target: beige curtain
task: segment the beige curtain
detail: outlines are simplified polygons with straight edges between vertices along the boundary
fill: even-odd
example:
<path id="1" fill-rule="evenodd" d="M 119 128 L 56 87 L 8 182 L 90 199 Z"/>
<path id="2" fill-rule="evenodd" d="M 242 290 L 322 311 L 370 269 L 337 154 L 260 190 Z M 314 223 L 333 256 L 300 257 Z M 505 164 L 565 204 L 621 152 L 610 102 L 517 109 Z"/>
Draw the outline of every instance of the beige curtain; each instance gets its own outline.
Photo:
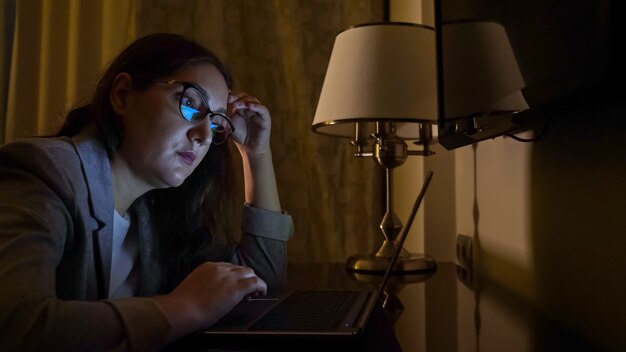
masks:
<path id="1" fill-rule="evenodd" d="M 60 125 L 67 110 L 88 96 L 104 65 L 120 51 L 135 35 L 134 0 L 16 0 L 15 25 L 10 70 L 6 120 L 4 127 L 4 141 L 8 142 L 21 137 L 54 132 Z"/>
<path id="2" fill-rule="evenodd" d="M 7 105 L 9 76 L 11 64 L 11 57 L 13 36 L 15 28 L 15 6 L 16 8 L 15 0 L 5 0 L 0 3 L 0 144 L 3 144 Z"/>
<path id="3" fill-rule="evenodd" d="M 273 120 L 272 149 L 274 157 L 282 205 L 294 217 L 296 229 L 294 238 L 289 243 L 290 261 L 344 261 L 350 254 L 371 252 L 383 239 L 377 229 L 382 213 L 382 174 L 371 159 L 358 159 L 350 155 L 353 151 L 347 140 L 339 140 L 314 134 L 310 128 L 335 36 L 341 30 L 351 25 L 383 20 L 383 0 L 377 0 L 145 0 L 138 0 L 137 27 L 139 35 L 162 31 L 179 33 L 196 40 L 213 50 L 224 60 L 234 73 L 236 87 L 255 95 L 270 108 Z"/>

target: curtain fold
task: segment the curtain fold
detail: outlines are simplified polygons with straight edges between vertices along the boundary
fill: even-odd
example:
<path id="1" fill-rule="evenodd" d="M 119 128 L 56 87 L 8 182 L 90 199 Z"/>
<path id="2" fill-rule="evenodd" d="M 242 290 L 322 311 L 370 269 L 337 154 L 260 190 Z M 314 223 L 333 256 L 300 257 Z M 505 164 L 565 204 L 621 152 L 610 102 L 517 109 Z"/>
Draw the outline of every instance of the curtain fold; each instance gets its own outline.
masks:
<path id="1" fill-rule="evenodd" d="M 289 242 L 289 261 L 329 261 L 342 262 L 351 254 L 372 252 L 383 239 L 377 227 L 382 215 L 382 169 L 375 165 L 371 158 L 359 159 L 352 156 L 353 151 L 348 141 L 317 135 L 311 131 L 311 125 L 335 36 L 342 29 L 359 23 L 382 21 L 384 5 L 382 0 L 209 0 L 140 0 L 138 4 L 137 31 L 141 35 L 157 32 L 174 32 L 196 40 L 214 51 L 233 71 L 236 89 L 240 89 L 258 97 L 271 111 L 273 124 L 271 144 L 282 206 L 294 216 L 296 229 L 294 238 Z"/>
<path id="2" fill-rule="evenodd" d="M 6 120 L 4 124 L 4 143 L 26 136 L 54 133 L 63 121 L 66 111 L 88 97 L 105 64 L 119 52 L 124 46 L 135 37 L 134 0 L 21 0 L 16 2 L 15 21 L 6 113 Z"/>
<path id="3" fill-rule="evenodd" d="M 2 33 L 0 36 L 0 144 L 2 144 L 4 140 L 4 135 L 7 107 L 9 81 L 13 43 L 13 38 L 15 30 L 16 5 L 15 0 L 6 0 L 0 4 L 0 20 Z"/>

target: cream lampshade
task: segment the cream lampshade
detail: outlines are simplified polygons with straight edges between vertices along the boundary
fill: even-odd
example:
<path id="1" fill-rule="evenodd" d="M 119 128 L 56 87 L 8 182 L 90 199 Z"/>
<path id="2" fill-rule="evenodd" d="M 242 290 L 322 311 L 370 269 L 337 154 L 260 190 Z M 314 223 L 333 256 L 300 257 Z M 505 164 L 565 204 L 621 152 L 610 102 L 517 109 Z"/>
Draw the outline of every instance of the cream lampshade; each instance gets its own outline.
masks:
<path id="1" fill-rule="evenodd" d="M 355 138 L 355 123 L 359 122 L 363 128 L 362 133 L 369 135 L 375 132 L 375 122 L 386 121 L 398 122 L 396 136 L 405 139 L 419 139 L 418 125 L 401 123 L 437 122 L 435 37 L 434 28 L 415 24 L 389 22 L 360 25 L 345 30 L 337 35 L 317 107 L 313 123 L 313 130 L 318 133 L 345 138 Z"/>

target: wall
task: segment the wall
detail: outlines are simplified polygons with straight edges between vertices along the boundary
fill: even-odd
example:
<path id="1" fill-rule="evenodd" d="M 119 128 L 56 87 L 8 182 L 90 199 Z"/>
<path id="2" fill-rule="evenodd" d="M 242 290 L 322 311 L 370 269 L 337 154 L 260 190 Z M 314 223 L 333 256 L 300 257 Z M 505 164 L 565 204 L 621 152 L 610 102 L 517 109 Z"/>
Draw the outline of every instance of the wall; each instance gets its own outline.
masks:
<path id="1" fill-rule="evenodd" d="M 626 289 L 626 235 L 626 188 L 624 182 L 626 174 L 626 125 L 623 112 L 626 105 L 617 97 L 583 97 L 589 100 L 574 99 L 567 102 L 569 106 L 546 113 L 549 128 L 540 140 L 527 146 L 506 138 L 479 143 L 475 148 L 462 148 L 457 151 L 456 172 L 457 226 L 458 232 L 474 236 L 477 270 L 482 276 L 527 301 L 551 318 L 603 347 L 614 348 L 626 342 L 622 332 L 625 327 L 626 305 L 623 299 Z"/>
<path id="2" fill-rule="evenodd" d="M 623 253 L 626 242 L 626 206 L 623 201 L 626 192 L 623 183 L 626 178 L 626 124 L 624 120 L 624 103 L 617 91 L 619 79 L 615 78 L 550 106 L 537 113 L 547 121 L 547 131 L 538 141 L 529 144 L 502 137 L 455 150 L 455 185 L 454 189 L 456 232 L 474 237 L 475 273 L 483 281 L 517 297 L 520 301 L 602 349 L 612 350 L 623 349 L 626 308 L 623 297 L 626 293 L 626 258 Z M 436 246 L 441 246 L 440 239 L 432 238 Z M 617 75 L 616 67 L 608 67 Z M 533 18 L 545 15 L 532 13 Z M 444 221 L 440 217 L 433 222 Z"/>
<path id="3" fill-rule="evenodd" d="M 482 281 L 518 298 L 524 305 L 537 309 L 540 314 L 581 336 L 601 349 L 615 350 L 623 348 L 626 310 L 626 235 L 626 132 L 625 103 L 615 91 L 605 87 L 596 95 L 593 89 L 541 113 L 548 123 L 546 133 L 535 143 L 521 143 L 507 137 L 500 137 L 452 151 L 438 150 L 437 154 L 424 160 L 424 169 L 435 169 L 435 176 L 425 204 L 424 231 L 424 250 L 440 260 L 454 260 L 456 233 L 472 236 L 474 241 L 475 273 L 478 285 Z M 466 307 L 458 307 L 459 321 L 469 320 L 474 312 Z M 493 316 L 481 316 L 483 329 L 494 325 Z M 460 341 L 468 341 L 468 331 L 461 333 Z M 410 4 L 407 8 L 422 1 L 391 1 Z M 395 183 L 404 190 L 411 189 L 412 185 Z M 532 137 L 532 131 L 520 136 Z M 532 342 L 524 350 L 533 350 Z M 459 294 L 468 290 L 457 288 Z"/>

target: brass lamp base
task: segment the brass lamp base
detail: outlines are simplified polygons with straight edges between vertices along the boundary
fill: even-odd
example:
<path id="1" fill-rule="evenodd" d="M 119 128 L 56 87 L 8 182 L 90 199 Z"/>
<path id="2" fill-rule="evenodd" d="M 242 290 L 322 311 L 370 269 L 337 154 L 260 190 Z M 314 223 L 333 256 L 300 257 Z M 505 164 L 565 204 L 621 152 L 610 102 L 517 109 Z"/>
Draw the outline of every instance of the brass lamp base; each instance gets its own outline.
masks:
<path id="1" fill-rule="evenodd" d="M 410 254 L 407 252 L 408 255 L 404 255 L 399 257 L 392 270 L 392 274 L 399 274 L 420 273 L 436 271 L 437 265 L 434 258 L 425 254 Z M 384 257 L 373 255 L 356 255 L 349 257 L 346 263 L 346 271 L 371 274 L 384 274 L 389 264 L 390 257 Z"/>

